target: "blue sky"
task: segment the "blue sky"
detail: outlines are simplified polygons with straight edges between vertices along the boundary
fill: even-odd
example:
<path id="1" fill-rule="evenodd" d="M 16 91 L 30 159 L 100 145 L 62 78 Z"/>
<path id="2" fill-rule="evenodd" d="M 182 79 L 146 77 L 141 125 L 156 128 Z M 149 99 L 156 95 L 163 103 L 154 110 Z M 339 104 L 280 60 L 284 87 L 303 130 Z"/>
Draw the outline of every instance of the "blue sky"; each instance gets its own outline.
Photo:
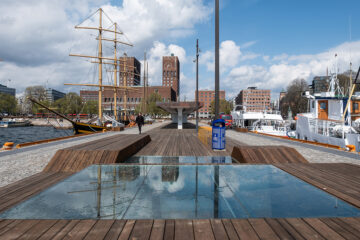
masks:
<path id="1" fill-rule="evenodd" d="M 194 98 L 195 79 L 195 66 L 192 60 L 195 58 L 195 41 L 199 38 L 201 51 L 200 68 L 200 88 L 214 89 L 213 57 L 214 53 L 214 0 L 84 0 L 74 2 L 70 0 L 3 0 L 0 4 L 0 31 L 8 33 L 0 35 L 0 58 L 5 59 L 0 64 L 0 83 L 5 84 L 8 78 L 12 80 L 10 86 L 17 88 L 17 93 L 22 93 L 26 86 L 40 84 L 67 92 L 80 90 L 79 88 L 64 86 L 65 81 L 88 83 L 93 66 L 88 61 L 75 59 L 68 57 L 69 52 L 88 54 L 97 45 L 87 39 L 95 37 L 89 33 L 82 35 L 72 28 L 100 7 L 116 22 L 135 46 L 133 49 L 125 48 L 121 50 L 135 56 L 142 62 L 144 50 L 148 52 L 150 81 L 152 85 L 161 84 L 161 57 L 173 52 L 179 56 L 181 61 L 181 98 L 189 100 Z M 360 7 L 360 1 L 352 0 L 337 1 L 333 0 L 300 1 L 284 0 L 220 0 L 221 88 L 226 90 L 228 99 L 232 98 L 244 88 L 251 86 L 272 90 L 272 98 L 276 99 L 280 90 L 286 87 L 293 79 L 303 78 L 310 82 L 315 75 L 324 75 L 327 69 L 334 71 L 334 54 L 338 53 L 339 71 L 347 71 L 350 59 L 356 69 L 360 63 L 360 35 L 357 12 Z M 352 30 L 351 42 L 349 27 L 350 21 Z"/>

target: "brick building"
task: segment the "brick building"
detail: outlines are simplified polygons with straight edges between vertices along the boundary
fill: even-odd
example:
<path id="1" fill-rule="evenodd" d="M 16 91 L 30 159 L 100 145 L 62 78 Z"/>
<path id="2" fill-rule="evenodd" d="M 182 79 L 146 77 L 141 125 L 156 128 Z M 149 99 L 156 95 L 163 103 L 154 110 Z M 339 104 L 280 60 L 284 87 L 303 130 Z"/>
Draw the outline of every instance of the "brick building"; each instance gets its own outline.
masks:
<path id="1" fill-rule="evenodd" d="M 178 57 L 173 55 L 169 56 L 163 56 L 163 62 L 162 64 L 163 68 L 162 85 L 167 87 L 169 86 L 173 88 L 176 93 L 177 98 L 179 98 L 180 94 L 180 63 Z"/>
<path id="2" fill-rule="evenodd" d="M 147 98 L 153 93 L 158 93 L 161 97 L 163 102 L 176 101 L 176 94 L 174 90 L 170 87 L 158 86 L 147 87 Z M 127 94 L 127 111 L 134 111 L 136 106 L 141 103 L 143 96 L 143 86 L 135 87 L 133 88 L 138 89 L 140 91 L 129 91 Z M 113 90 L 109 89 L 103 91 L 103 98 L 102 103 L 104 112 L 109 112 L 109 113 L 113 110 L 114 106 L 114 94 Z M 80 96 L 84 102 L 91 101 L 98 101 L 98 91 L 80 90 Z M 117 94 L 117 100 L 118 110 L 123 110 L 124 106 L 124 96 L 123 91 L 119 90 Z"/>
<path id="3" fill-rule="evenodd" d="M 136 86 L 140 85 L 141 79 L 141 63 L 134 57 L 120 57 L 121 63 L 120 67 L 119 80 L 119 86 L 124 86 L 125 75 L 126 76 L 126 80 L 127 86 Z"/>
<path id="4" fill-rule="evenodd" d="M 202 118 L 209 118 L 211 114 L 211 102 L 215 100 L 215 91 L 211 90 L 199 90 L 199 102 L 202 103 L 203 103 L 203 107 L 199 109 L 199 117 Z M 224 90 L 220 90 L 219 93 L 219 99 L 225 99 L 225 92 Z M 195 92 L 195 100 L 196 98 L 196 90 Z"/>
<path id="5" fill-rule="evenodd" d="M 258 89 L 255 87 L 248 87 L 250 88 L 241 91 L 240 94 L 240 105 L 242 106 L 242 110 L 248 111 L 251 112 L 257 112 L 262 111 L 269 110 L 272 108 L 270 107 L 271 91 L 269 90 L 264 90 Z"/>

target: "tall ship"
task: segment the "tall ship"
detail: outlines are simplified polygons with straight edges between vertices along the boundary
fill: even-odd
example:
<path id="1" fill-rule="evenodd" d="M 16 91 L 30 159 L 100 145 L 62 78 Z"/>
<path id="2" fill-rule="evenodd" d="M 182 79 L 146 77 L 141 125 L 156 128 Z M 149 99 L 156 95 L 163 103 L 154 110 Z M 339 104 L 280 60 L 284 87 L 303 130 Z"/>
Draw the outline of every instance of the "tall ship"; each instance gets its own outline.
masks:
<path id="1" fill-rule="evenodd" d="M 112 21 L 104 11 L 100 8 L 81 23 L 75 26 L 75 29 L 83 30 L 96 31 L 97 49 L 97 55 L 70 54 L 70 56 L 90 59 L 91 63 L 97 64 L 98 76 L 98 83 L 94 84 L 89 83 L 85 84 L 75 83 L 65 83 L 65 85 L 81 86 L 86 87 L 94 87 L 98 88 L 98 114 L 96 119 L 92 119 L 90 123 L 83 123 L 74 121 L 44 105 L 33 99 L 29 99 L 34 103 L 38 104 L 62 118 L 71 122 L 73 126 L 75 134 L 84 133 L 89 133 L 102 131 L 109 126 L 123 126 L 129 122 L 129 115 L 127 112 L 127 95 L 129 91 L 140 91 L 139 88 L 128 87 L 126 78 L 128 69 L 132 66 L 126 66 L 127 62 L 125 58 L 127 53 L 124 53 L 124 58 L 118 57 L 119 53 L 118 45 L 120 44 L 132 47 L 132 44 L 124 41 L 119 40 L 119 35 L 125 35 L 118 27 L 117 23 Z M 103 113 L 103 90 L 110 89 L 114 91 L 113 116 L 110 116 Z M 113 56 L 104 56 L 103 45 L 104 42 L 108 42 L 113 43 Z M 103 75 L 108 75 L 102 71 L 104 70 L 113 72 L 113 85 L 108 85 L 104 84 Z M 98 18 L 98 26 L 82 26 L 88 21 L 85 21 L 95 16 Z M 121 94 L 124 100 L 123 112 L 118 112 L 118 94 Z M 124 76 L 123 87 L 118 83 L 118 75 L 122 74 Z M 113 23 L 109 26 L 105 26 L 104 22 L 104 18 L 107 18 L 108 22 Z M 111 71 L 109 68 L 103 69 L 105 65 L 110 65 Z"/>
<path id="2" fill-rule="evenodd" d="M 311 94 L 307 92 L 303 95 L 309 100 L 309 112 L 297 114 L 296 127 L 296 138 L 298 139 L 338 146 L 338 147 L 352 151 L 360 152 L 360 97 L 360 93 L 354 94 L 355 86 L 360 83 L 359 80 L 359 76 L 360 66 L 356 76 L 353 82 L 350 71 L 350 84 L 349 93 L 346 97 L 339 85 L 339 81 L 337 77 L 337 71 L 330 76 L 329 88 L 327 92 Z"/>

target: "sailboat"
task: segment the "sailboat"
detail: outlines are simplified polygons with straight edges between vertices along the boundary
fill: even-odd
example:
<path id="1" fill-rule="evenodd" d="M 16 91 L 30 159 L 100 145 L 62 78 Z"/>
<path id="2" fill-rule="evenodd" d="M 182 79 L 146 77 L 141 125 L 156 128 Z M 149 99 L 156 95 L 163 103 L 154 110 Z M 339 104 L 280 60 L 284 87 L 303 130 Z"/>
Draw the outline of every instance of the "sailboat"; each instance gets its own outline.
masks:
<path id="1" fill-rule="evenodd" d="M 123 35 L 123 32 L 118 29 L 117 23 L 113 23 L 113 25 L 108 28 L 103 28 L 103 15 L 105 15 L 112 22 L 113 22 L 104 12 L 101 8 L 91 15 L 92 16 L 98 13 L 99 15 L 99 27 L 92 27 L 80 26 L 81 24 L 75 26 L 75 29 L 95 30 L 98 31 L 98 35 L 95 40 L 98 40 L 98 55 L 94 56 L 77 54 L 68 54 L 72 56 L 94 59 L 96 60 L 91 62 L 98 64 L 99 75 L 98 76 L 98 84 L 87 84 L 65 83 L 64 85 L 84 86 L 93 87 L 98 87 L 98 119 L 99 125 L 77 122 L 76 122 L 57 112 L 33 99 L 29 99 L 33 102 L 47 109 L 60 117 L 70 121 L 74 128 L 75 134 L 84 133 L 91 133 L 105 130 L 106 129 L 103 112 L 102 99 L 102 91 L 105 89 L 114 89 L 114 112 L 116 122 L 117 120 L 117 90 L 124 90 L 124 99 L 126 99 L 127 91 L 139 91 L 139 89 L 135 89 L 127 86 L 126 75 L 125 76 L 124 86 L 118 86 L 117 81 L 117 74 L 122 70 L 118 71 L 118 67 L 123 66 L 125 72 L 130 66 L 126 66 L 126 59 L 117 58 L 117 44 L 121 44 L 133 47 L 132 44 L 118 40 L 117 35 Z M 114 85 L 107 85 L 103 84 L 103 64 L 109 64 L 114 66 Z M 103 57 L 103 41 L 112 42 L 114 43 L 114 57 Z M 115 34 L 113 39 L 103 37 L 103 32 L 109 32 Z M 126 115 L 126 101 L 125 104 L 125 117 Z M 109 28 L 113 27 L 113 29 Z"/>

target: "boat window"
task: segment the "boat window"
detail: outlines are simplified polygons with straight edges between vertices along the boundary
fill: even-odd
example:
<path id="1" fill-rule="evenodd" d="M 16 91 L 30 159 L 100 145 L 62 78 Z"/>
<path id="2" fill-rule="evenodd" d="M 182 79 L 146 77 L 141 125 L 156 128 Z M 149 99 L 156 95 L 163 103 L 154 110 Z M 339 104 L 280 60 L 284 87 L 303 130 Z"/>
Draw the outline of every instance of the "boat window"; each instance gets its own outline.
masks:
<path id="1" fill-rule="evenodd" d="M 324 110 L 327 109 L 327 103 L 325 102 L 321 102 L 320 105 L 320 109 Z"/>
<path id="2" fill-rule="evenodd" d="M 355 102 L 353 102 L 353 110 L 358 110 L 359 108 L 359 103 Z"/>
<path id="3" fill-rule="evenodd" d="M 312 101 L 312 108 L 315 108 L 315 101 Z"/>

